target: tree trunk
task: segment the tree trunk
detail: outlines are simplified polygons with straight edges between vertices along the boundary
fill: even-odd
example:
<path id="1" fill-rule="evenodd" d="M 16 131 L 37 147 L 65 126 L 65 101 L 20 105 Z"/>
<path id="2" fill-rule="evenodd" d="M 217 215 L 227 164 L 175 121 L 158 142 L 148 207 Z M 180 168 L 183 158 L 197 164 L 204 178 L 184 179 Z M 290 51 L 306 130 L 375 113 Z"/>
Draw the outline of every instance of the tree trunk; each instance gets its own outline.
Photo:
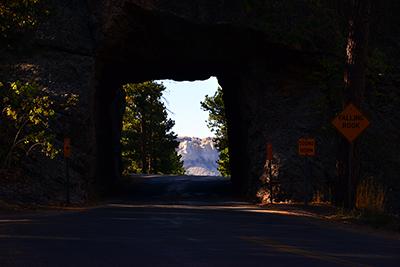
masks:
<path id="1" fill-rule="evenodd" d="M 348 33 L 346 51 L 346 57 L 344 77 L 344 86 L 342 103 L 344 108 L 347 104 L 352 103 L 361 109 L 365 89 L 366 79 L 366 71 L 369 33 L 369 20 L 372 0 L 352 0 L 347 2 L 347 9 L 349 10 L 348 27 Z M 349 209 L 354 208 L 356 187 L 360 178 L 360 170 L 359 141 L 354 141 L 352 145 L 342 137 L 339 142 L 339 148 L 337 160 L 337 171 L 338 179 L 336 189 L 336 195 L 335 204 L 343 206 Z"/>
<path id="2" fill-rule="evenodd" d="M 143 116 L 141 119 L 141 154 L 142 168 L 142 172 L 143 174 L 147 174 L 148 173 L 147 164 L 147 160 L 146 141 L 146 128 Z"/>

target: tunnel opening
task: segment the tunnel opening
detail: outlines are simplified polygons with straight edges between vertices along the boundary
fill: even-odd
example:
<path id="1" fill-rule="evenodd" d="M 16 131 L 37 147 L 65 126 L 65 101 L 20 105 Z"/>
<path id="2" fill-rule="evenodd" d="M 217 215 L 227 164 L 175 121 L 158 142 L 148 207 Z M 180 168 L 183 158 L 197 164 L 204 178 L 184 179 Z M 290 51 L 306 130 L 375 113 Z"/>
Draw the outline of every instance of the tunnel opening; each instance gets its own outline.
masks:
<path id="1" fill-rule="evenodd" d="M 141 174 L 154 175 L 182 175 L 205 176 L 222 176 L 218 169 L 219 151 L 224 149 L 227 145 L 226 122 L 222 99 L 222 91 L 215 76 L 203 81 L 187 81 L 179 82 L 171 80 L 148 81 L 143 83 L 122 85 L 122 89 L 124 96 L 124 105 L 125 111 L 123 117 L 121 140 L 122 164 L 123 175 Z M 229 157 L 224 162 L 224 168 L 228 164 Z M 225 175 L 230 171 L 226 170 L 221 174 Z"/>
<path id="2" fill-rule="evenodd" d="M 217 163 L 219 154 L 213 142 L 213 137 L 209 131 L 203 140 L 196 135 L 196 129 L 192 130 L 193 134 L 179 137 L 173 132 L 172 125 L 166 125 L 172 122 L 168 114 L 169 108 L 173 109 L 173 105 L 167 108 L 165 104 L 166 100 L 163 92 L 166 88 L 162 83 L 169 80 L 159 80 L 125 84 L 114 90 L 101 91 L 97 96 L 98 106 L 108 105 L 107 109 L 101 108 L 101 112 L 97 114 L 98 131 L 97 141 L 104 141 L 98 144 L 99 151 L 98 155 L 97 176 L 104 179 L 97 181 L 103 191 L 132 193 L 132 188 L 125 190 L 120 187 L 130 187 L 128 179 L 133 177 L 148 178 L 154 178 L 158 175 L 170 176 L 179 174 L 192 176 L 220 176 Z M 188 167 L 181 157 L 186 151 L 179 154 L 180 145 L 186 146 L 189 139 L 194 142 L 208 142 L 206 146 L 213 149 L 213 159 L 208 159 L 204 155 L 207 151 L 196 151 L 200 154 L 188 155 Z M 190 105 L 197 101 L 197 110 L 201 111 L 201 103 L 206 96 L 212 96 L 216 94 L 217 88 L 209 89 L 202 95 L 193 96 Z M 221 183 L 226 183 L 231 177 L 226 177 L 222 179 L 211 179 L 203 177 L 205 184 L 211 184 L 214 188 L 216 180 L 219 188 Z M 203 128 L 207 128 L 206 121 L 209 112 L 204 111 L 203 118 L 190 123 L 203 124 Z M 169 179 L 170 183 L 175 183 L 198 182 L 188 178 L 181 177 L 175 180 Z M 179 89 L 187 92 L 183 97 L 189 96 L 195 91 L 202 91 L 198 88 L 191 88 L 187 86 Z M 144 138 L 142 119 L 148 124 L 147 137 Z M 204 164 L 212 164 L 213 171 L 204 172 Z M 169 149 L 170 157 L 164 153 L 168 147 L 174 144 L 173 152 Z M 164 131 L 164 140 L 157 139 L 157 135 L 162 134 L 157 130 Z M 181 162 L 183 172 L 179 172 L 176 166 Z M 218 81 L 216 77 L 214 87 L 219 87 Z M 171 164 L 170 168 L 165 168 L 166 163 Z M 134 140 L 128 140 L 127 135 L 131 136 Z M 136 101 L 141 102 L 141 107 L 138 107 L 138 102 L 134 103 Z M 195 80 L 187 83 L 196 84 Z M 132 120 L 137 120 L 133 127 Z M 204 149 L 195 144 L 197 149 Z M 174 83 L 184 83 L 181 81 L 174 81 Z M 203 170 L 199 174 L 199 168 Z M 132 113 L 132 108 L 136 110 Z M 159 112 L 157 116 L 154 112 Z M 172 161 L 170 156 L 174 157 Z M 192 166 L 198 164 L 199 166 Z"/>
<path id="3" fill-rule="evenodd" d="M 248 55 L 241 53 L 237 54 L 241 46 L 246 45 L 245 39 L 238 42 L 236 37 L 237 31 L 226 25 L 214 26 L 203 26 L 174 16 L 162 14 L 156 14 L 134 7 L 126 8 L 127 12 L 119 22 L 116 29 L 110 29 L 110 34 L 116 36 L 106 36 L 106 42 L 100 47 L 96 61 L 96 68 L 94 104 L 96 145 L 94 179 L 95 183 L 106 190 L 113 187 L 114 182 L 120 177 L 121 169 L 119 140 L 122 125 L 123 95 L 120 89 L 125 83 L 138 83 L 151 80 L 171 79 L 177 81 L 192 80 L 204 80 L 212 76 L 217 76 L 220 83 L 224 90 L 233 92 L 224 94 L 224 100 L 232 111 L 227 114 L 228 124 L 232 124 L 233 120 L 238 114 L 234 102 L 239 100 L 236 88 L 240 87 L 238 73 L 244 66 L 244 60 Z M 245 38 L 249 34 L 246 30 L 240 30 Z M 243 51 L 252 51 L 243 47 Z M 235 148 L 229 150 L 234 152 Z M 233 174 L 231 179 L 235 179 Z"/>
<path id="4" fill-rule="evenodd" d="M 284 46 L 271 43 L 265 34 L 248 28 L 244 29 L 231 24 L 211 22 L 201 24 L 169 12 L 155 11 L 129 4 L 108 23 L 96 57 L 94 84 L 94 95 L 95 141 L 93 180 L 108 191 L 120 176 L 121 166 L 119 154 L 122 122 L 123 95 L 120 89 L 125 83 L 138 83 L 151 80 L 171 79 L 177 81 L 192 80 L 203 80 L 215 75 L 223 89 L 228 128 L 229 146 L 229 154 L 231 161 L 231 179 L 236 193 L 243 195 L 255 196 L 259 185 L 259 179 L 262 175 L 266 155 L 265 146 L 267 139 L 281 143 L 282 133 L 290 139 L 294 139 L 290 123 L 288 114 L 299 114 L 287 112 L 291 109 L 295 110 L 298 104 L 295 96 L 304 97 L 304 77 L 310 60 L 310 56 Z M 280 144 L 277 151 L 286 149 Z M 279 116 L 285 120 L 276 120 Z M 278 103 L 286 103 L 284 107 Z"/>
<path id="5" fill-rule="evenodd" d="M 229 174 L 229 169 L 220 173 L 219 168 L 219 153 L 227 147 L 226 119 L 222 100 L 222 90 L 216 77 L 211 77 L 203 81 L 185 81 L 181 82 L 169 80 L 150 81 L 138 84 L 128 84 L 123 86 L 126 101 L 122 135 L 122 155 L 124 166 L 124 174 L 166 174 L 204 176 L 219 176 Z M 222 161 L 225 168 L 229 161 L 229 157 Z"/>

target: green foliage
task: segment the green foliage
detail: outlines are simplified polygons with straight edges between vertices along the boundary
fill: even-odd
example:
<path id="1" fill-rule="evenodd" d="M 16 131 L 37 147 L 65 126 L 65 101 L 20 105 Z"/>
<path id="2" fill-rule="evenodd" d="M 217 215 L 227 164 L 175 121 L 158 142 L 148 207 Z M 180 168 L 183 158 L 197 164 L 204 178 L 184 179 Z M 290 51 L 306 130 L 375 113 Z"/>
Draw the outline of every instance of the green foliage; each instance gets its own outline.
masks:
<path id="1" fill-rule="evenodd" d="M 221 174 L 223 176 L 230 176 L 230 172 L 229 153 L 229 148 L 227 147 L 220 151 L 218 163 L 218 170 Z"/>
<path id="2" fill-rule="evenodd" d="M 14 42 L 22 35 L 28 31 L 34 29 L 42 18 L 50 12 L 45 8 L 44 0 L 2 0 L 0 3 L 0 40 L 4 41 L 9 47 L 13 41 Z"/>
<path id="3" fill-rule="evenodd" d="M 0 160 L 3 168 L 9 168 L 10 166 L 18 164 L 23 157 L 28 156 L 34 151 L 39 151 L 49 157 L 53 157 L 58 153 L 52 143 L 54 136 L 49 129 L 49 124 L 56 114 L 52 108 L 53 103 L 48 96 L 42 94 L 40 86 L 34 83 L 29 83 L 13 82 L 8 84 L 4 84 L 0 83 L 0 133 L 1 137 L 0 156 Z"/>
<path id="4" fill-rule="evenodd" d="M 221 87 L 219 87 L 216 93 L 212 96 L 206 96 L 204 102 L 201 102 L 202 109 L 209 112 L 209 117 L 207 123 L 212 132 L 214 132 L 216 137 L 214 139 L 216 146 L 220 153 L 220 156 L 218 162 L 218 169 L 222 176 L 230 176 L 229 154 L 228 145 L 227 122 L 225 112 L 225 108 L 223 98 L 223 92 Z"/>
<path id="5" fill-rule="evenodd" d="M 128 84 L 123 87 L 126 95 L 126 110 L 123 120 L 122 143 L 122 154 L 125 168 L 123 173 L 154 173 L 177 174 L 184 174 L 183 163 L 180 156 L 177 154 L 176 149 L 179 144 L 176 140 L 177 136 L 171 130 L 175 122 L 168 118 L 165 105 L 161 102 L 162 93 L 166 88 L 162 85 L 151 81 L 138 84 Z"/>

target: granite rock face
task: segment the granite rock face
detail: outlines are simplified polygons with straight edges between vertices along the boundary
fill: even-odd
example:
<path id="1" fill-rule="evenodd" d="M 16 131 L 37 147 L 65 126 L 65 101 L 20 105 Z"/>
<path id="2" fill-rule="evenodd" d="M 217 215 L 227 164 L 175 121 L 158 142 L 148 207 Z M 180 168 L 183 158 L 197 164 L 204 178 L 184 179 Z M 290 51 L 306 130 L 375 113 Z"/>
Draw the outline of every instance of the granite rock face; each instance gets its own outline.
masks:
<path id="1" fill-rule="evenodd" d="M 176 140 L 180 142 L 179 146 L 177 150 L 178 154 L 182 156 L 182 160 L 184 164 L 185 174 L 189 175 L 206 176 L 218 176 L 220 175 L 217 169 L 218 166 L 217 162 L 219 158 L 219 153 L 213 142 L 213 138 L 209 137 L 207 138 L 185 137 L 180 137 Z"/>
<path id="2" fill-rule="evenodd" d="M 314 160 L 316 168 L 315 177 L 326 176 L 334 167 L 331 150 L 334 142 L 318 137 L 318 130 L 331 119 L 320 115 L 317 103 L 324 93 L 305 79 L 315 66 L 313 61 L 319 57 L 300 42 L 291 44 L 276 37 L 274 25 L 264 23 L 268 13 L 246 7 L 245 1 L 203 0 L 86 0 L 52 0 L 52 13 L 48 21 L 41 25 L 25 52 L 2 55 L 0 63 L 0 80 L 31 79 L 38 81 L 55 97 L 68 93 L 79 94 L 79 104 L 73 109 L 60 113 L 57 128 L 59 140 L 65 135 L 71 136 L 73 149 L 72 168 L 73 179 L 82 192 L 88 192 L 94 183 L 101 190 L 111 189 L 121 170 L 119 141 L 124 100 L 121 88 L 124 83 L 163 79 L 196 80 L 216 76 L 223 88 L 227 113 L 232 167 L 232 180 L 238 192 L 255 196 L 264 167 L 266 142 L 273 142 L 275 158 L 280 165 L 280 179 L 297 188 L 297 181 L 302 179 L 303 168 L 302 159 L 297 156 L 297 138 L 309 135 L 316 136 L 325 147 Z M 39 175 L 62 177 L 62 158 L 55 161 L 42 160 Z M 289 29 L 297 26 L 294 15 L 294 21 L 282 18 L 281 24 Z M 274 13 L 265 5 L 264 10 Z"/>

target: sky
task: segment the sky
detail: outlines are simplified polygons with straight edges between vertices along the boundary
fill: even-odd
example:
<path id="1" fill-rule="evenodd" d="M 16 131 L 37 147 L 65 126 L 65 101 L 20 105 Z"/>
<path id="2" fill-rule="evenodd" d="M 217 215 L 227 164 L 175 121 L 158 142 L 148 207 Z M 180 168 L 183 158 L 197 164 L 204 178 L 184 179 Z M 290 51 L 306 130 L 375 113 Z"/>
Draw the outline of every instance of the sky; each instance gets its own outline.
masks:
<path id="1" fill-rule="evenodd" d="M 207 80 L 190 82 L 187 81 L 181 82 L 170 80 L 163 80 L 155 81 L 163 83 L 166 88 L 163 96 L 163 100 L 168 110 L 169 117 L 175 121 L 175 125 L 173 131 L 180 136 L 198 137 L 202 138 L 207 137 L 212 137 L 215 135 L 208 129 L 206 121 L 208 117 L 208 112 L 202 110 L 199 102 L 203 101 L 206 95 L 212 96 L 216 92 L 219 85 L 216 77 L 211 77 Z"/>

